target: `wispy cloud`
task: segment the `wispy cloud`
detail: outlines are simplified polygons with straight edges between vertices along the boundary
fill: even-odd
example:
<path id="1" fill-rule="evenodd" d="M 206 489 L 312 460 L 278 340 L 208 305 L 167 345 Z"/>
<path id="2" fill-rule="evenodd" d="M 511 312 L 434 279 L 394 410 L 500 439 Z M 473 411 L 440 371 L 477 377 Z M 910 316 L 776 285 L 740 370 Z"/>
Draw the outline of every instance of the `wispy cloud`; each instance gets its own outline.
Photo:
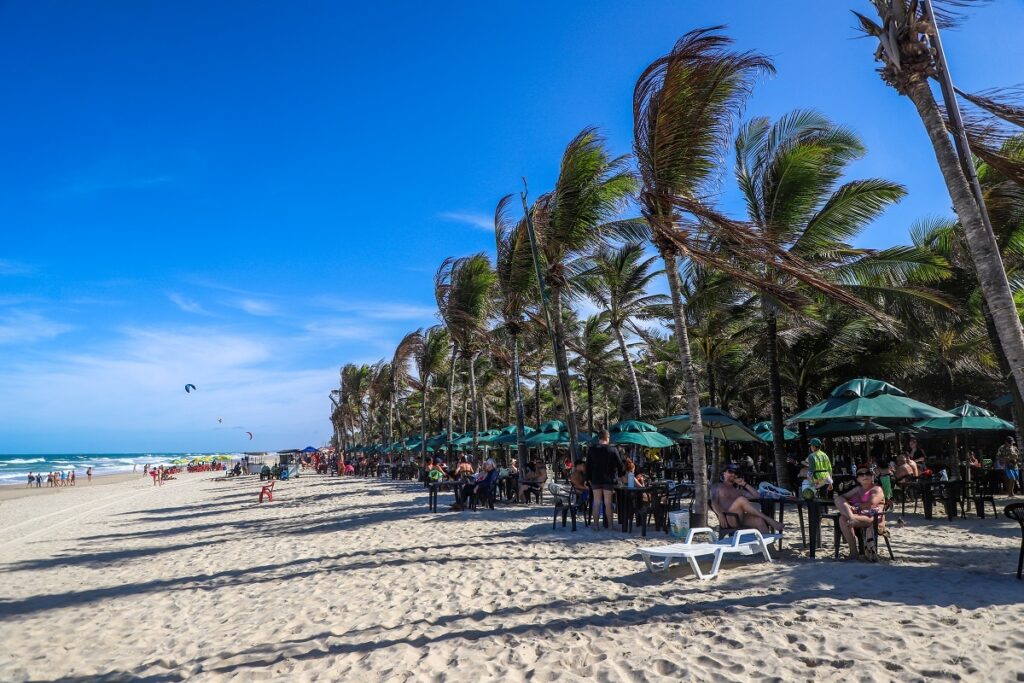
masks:
<path id="1" fill-rule="evenodd" d="M 255 299 L 243 299 L 236 303 L 238 307 L 251 315 L 258 316 L 272 316 L 277 314 L 277 308 L 268 302 Z"/>
<path id="2" fill-rule="evenodd" d="M 98 174 L 90 176 L 84 176 L 73 181 L 67 190 L 68 194 L 76 196 L 86 196 L 115 191 L 123 191 L 144 190 L 170 183 L 174 179 L 169 175 L 147 175 L 116 177 L 104 174 Z"/>
<path id="3" fill-rule="evenodd" d="M 17 311 L 12 311 L 0 316 L 0 344 L 26 344 L 54 338 L 73 329 L 73 326 L 54 321 L 34 313 Z"/>
<path id="4" fill-rule="evenodd" d="M 170 291 L 167 295 L 168 299 L 178 306 L 181 310 L 185 312 L 203 315 L 209 315 L 209 312 L 204 309 L 202 305 L 195 301 L 186 299 L 180 294 Z"/>
<path id="5" fill-rule="evenodd" d="M 4 259 L 0 259 L 0 275 L 7 276 L 26 275 L 34 272 L 35 268 L 31 265 L 12 260 Z"/>
<path id="6" fill-rule="evenodd" d="M 494 221 L 493 216 L 489 216 L 484 214 L 473 212 L 455 211 L 438 213 L 439 218 L 448 221 L 461 223 L 469 225 L 477 229 L 492 232 L 494 231 Z"/>
<path id="7" fill-rule="evenodd" d="M 436 315 L 436 307 L 411 303 L 344 299 L 333 297 L 320 297 L 313 300 L 314 304 L 334 311 L 358 314 L 367 318 L 379 320 L 414 320 L 433 319 Z"/>

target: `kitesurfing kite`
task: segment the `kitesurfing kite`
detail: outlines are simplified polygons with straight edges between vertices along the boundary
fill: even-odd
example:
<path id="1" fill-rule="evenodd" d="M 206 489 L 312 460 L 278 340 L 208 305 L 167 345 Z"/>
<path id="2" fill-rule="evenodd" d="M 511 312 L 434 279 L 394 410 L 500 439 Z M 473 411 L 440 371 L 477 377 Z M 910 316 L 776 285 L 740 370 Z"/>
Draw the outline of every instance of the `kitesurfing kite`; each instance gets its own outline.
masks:
<path id="1" fill-rule="evenodd" d="M 254 433 L 246 431 L 248 432 L 244 432 L 249 435 L 249 440 L 252 440 L 253 438 L 253 434 Z"/>
<path id="2" fill-rule="evenodd" d="M 218 423 L 222 423 L 222 418 L 219 418 L 217 419 Z"/>
<path id="3" fill-rule="evenodd" d="M 185 388 L 186 393 L 190 393 L 192 391 L 196 390 L 196 386 L 193 384 L 187 384 L 186 383 Z"/>

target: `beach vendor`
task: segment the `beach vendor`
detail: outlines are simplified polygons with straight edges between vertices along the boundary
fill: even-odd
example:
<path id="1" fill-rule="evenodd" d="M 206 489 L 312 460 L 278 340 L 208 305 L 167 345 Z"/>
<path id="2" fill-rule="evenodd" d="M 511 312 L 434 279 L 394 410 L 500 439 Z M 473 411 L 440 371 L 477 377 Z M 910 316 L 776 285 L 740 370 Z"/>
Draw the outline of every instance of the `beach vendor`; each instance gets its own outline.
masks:
<path id="1" fill-rule="evenodd" d="M 809 440 L 810 453 L 805 461 L 806 467 L 801 470 L 801 477 L 806 479 L 814 490 L 833 484 L 831 462 L 828 455 L 822 448 L 822 441 L 816 437 Z"/>

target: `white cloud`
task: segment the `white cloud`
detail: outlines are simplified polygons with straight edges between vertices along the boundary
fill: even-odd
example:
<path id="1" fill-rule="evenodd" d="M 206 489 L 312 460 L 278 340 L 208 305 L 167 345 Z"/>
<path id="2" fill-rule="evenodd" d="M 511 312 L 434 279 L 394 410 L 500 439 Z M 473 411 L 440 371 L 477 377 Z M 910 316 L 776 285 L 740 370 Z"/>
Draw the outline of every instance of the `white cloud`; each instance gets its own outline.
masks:
<path id="1" fill-rule="evenodd" d="M 210 314 L 198 302 L 186 299 L 181 295 L 175 292 L 167 293 L 168 298 L 184 312 L 207 315 Z"/>
<path id="2" fill-rule="evenodd" d="M 21 344 L 32 343 L 56 337 L 73 329 L 73 326 L 50 320 L 38 314 L 18 311 L 12 311 L 0 316 L 0 344 Z"/>
<path id="3" fill-rule="evenodd" d="M 239 301 L 237 305 L 244 311 L 255 316 L 272 316 L 277 314 L 277 308 L 268 302 L 260 300 L 247 298 Z"/>
<path id="4" fill-rule="evenodd" d="M 329 297 L 321 297 L 314 300 L 314 304 L 336 311 L 358 314 L 368 318 L 380 320 L 412 320 L 417 321 L 436 318 L 436 307 L 397 302 L 385 302 L 341 299 Z"/>
<path id="5" fill-rule="evenodd" d="M 291 368 L 291 340 L 228 333 L 203 327 L 174 330 L 162 328 L 120 330 L 112 339 L 83 353 L 51 355 L 46 360 L 23 360 L 0 367 L 0 414 L 6 416 L 0 428 L 0 439 L 10 446 L 14 437 L 28 441 L 25 447 L 38 449 L 147 451 L 274 449 L 291 446 L 300 441 L 318 444 L 330 435 L 328 392 L 337 386 L 337 367 Z M 225 425 L 238 425 L 257 434 L 253 442 Z M 186 383 L 196 384 L 197 391 L 187 394 L 182 390 Z"/>
<path id="6" fill-rule="evenodd" d="M 0 259 L 0 275 L 6 276 L 25 275 L 33 273 L 35 269 L 33 266 L 12 260 L 4 259 Z"/>
<path id="7" fill-rule="evenodd" d="M 439 214 L 439 218 L 447 221 L 463 223 L 474 227 L 481 230 L 485 230 L 490 232 L 494 232 L 494 220 L 493 216 L 472 212 L 455 211 L 453 212 L 443 212 Z"/>

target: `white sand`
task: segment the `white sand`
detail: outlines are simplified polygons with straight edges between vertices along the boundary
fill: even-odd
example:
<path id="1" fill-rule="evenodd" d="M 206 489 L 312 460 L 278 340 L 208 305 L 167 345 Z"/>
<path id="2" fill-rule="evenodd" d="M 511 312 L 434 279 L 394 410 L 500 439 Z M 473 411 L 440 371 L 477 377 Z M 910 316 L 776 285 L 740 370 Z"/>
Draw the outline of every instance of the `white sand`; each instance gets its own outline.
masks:
<path id="1" fill-rule="evenodd" d="M 787 545 L 774 565 L 751 558 L 726 563 L 718 580 L 699 584 L 685 567 L 653 578 L 632 551 L 666 537 L 551 529 L 550 507 L 500 507 L 494 511 L 429 514 L 423 489 L 411 484 L 313 477 L 278 484 L 274 504 L 256 505 L 256 481 L 212 482 L 209 474 L 196 474 L 154 489 L 147 479 L 0 502 L 0 643 L 0 680 L 476 681 L 875 680 L 1024 681 L 1024 584 L 1015 578 L 1020 528 L 1003 517 L 925 523 L 917 514 L 905 529 L 893 529 L 896 563 L 810 561 Z"/>

